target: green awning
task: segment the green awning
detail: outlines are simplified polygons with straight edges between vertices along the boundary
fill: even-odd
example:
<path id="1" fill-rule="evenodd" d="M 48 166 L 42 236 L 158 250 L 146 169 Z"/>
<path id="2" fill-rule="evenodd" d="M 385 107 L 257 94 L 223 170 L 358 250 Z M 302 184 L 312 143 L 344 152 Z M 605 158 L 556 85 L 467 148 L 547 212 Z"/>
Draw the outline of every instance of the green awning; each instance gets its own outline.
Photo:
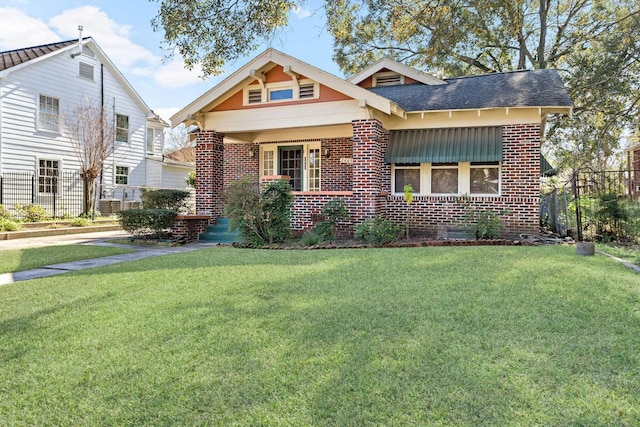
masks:
<path id="1" fill-rule="evenodd" d="M 540 166 L 540 175 L 543 176 L 549 177 L 553 176 L 557 174 L 557 172 L 543 155 L 541 155 Z"/>
<path id="2" fill-rule="evenodd" d="M 459 162 L 493 162 L 502 160 L 502 127 L 478 127 L 410 130 L 391 130 L 385 157 L 385 163 L 436 163 Z"/>

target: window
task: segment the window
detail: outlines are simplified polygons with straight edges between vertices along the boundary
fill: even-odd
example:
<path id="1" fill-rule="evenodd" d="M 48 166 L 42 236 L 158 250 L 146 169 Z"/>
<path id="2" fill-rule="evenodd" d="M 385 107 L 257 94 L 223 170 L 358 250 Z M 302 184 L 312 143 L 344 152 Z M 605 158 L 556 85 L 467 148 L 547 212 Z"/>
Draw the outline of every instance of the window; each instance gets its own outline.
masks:
<path id="1" fill-rule="evenodd" d="M 321 191 L 321 147 L 319 142 L 301 145 L 265 145 L 261 146 L 261 175 L 271 176 L 274 175 L 285 175 L 290 177 L 289 183 L 294 191 Z"/>
<path id="2" fill-rule="evenodd" d="M 92 81 L 94 80 L 94 66 L 83 62 L 79 62 L 79 76 L 83 78 L 85 78 Z"/>
<path id="3" fill-rule="evenodd" d="M 418 194 L 421 192 L 421 171 L 420 164 L 396 164 L 394 168 L 394 173 L 395 191 L 399 193 L 404 191 L 404 185 L 411 185 L 413 191 L 411 192 Z"/>
<path id="4" fill-rule="evenodd" d="M 59 99 L 43 95 L 39 95 L 38 129 L 46 131 L 57 132 L 59 131 Z"/>
<path id="5" fill-rule="evenodd" d="M 269 90 L 269 101 L 284 100 L 294 99 L 293 98 L 293 89 L 272 89 L 274 90 Z"/>
<path id="6" fill-rule="evenodd" d="M 129 166 L 116 166 L 115 177 L 115 184 L 127 185 L 128 183 Z"/>
<path id="7" fill-rule="evenodd" d="M 431 194 L 458 194 L 458 163 L 433 163 L 431 169 Z"/>
<path id="8" fill-rule="evenodd" d="M 498 162 L 493 162 L 489 163 L 471 163 L 470 170 L 470 194 L 499 194 L 500 170 Z"/>
<path id="9" fill-rule="evenodd" d="M 50 194 L 54 194 L 58 192 L 59 161 L 55 160 L 39 159 L 38 182 L 38 189 L 39 193 Z"/>
<path id="10" fill-rule="evenodd" d="M 116 114 L 116 141 L 121 142 L 128 142 L 129 124 L 129 117 L 124 115 Z"/>
<path id="11" fill-rule="evenodd" d="M 155 149 L 155 140 L 156 130 L 153 128 L 147 128 L 146 143 L 147 149 L 147 153 L 149 154 L 153 154 Z"/>

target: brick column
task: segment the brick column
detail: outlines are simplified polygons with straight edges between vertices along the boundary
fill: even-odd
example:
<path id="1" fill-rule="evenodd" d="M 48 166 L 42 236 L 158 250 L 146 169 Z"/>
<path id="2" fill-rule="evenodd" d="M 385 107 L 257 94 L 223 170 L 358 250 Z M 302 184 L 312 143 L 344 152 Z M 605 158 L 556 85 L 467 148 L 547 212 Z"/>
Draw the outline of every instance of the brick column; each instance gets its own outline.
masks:
<path id="1" fill-rule="evenodd" d="M 376 118 L 366 120 L 356 120 L 352 122 L 353 134 L 353 194 L 352 218 L 355 225 L 365 220 L 381 213 L 380 194 L 382 190 L 382 175 L 384 163 L 384 149 L 382 141 L 384 131 L 380 122 Z"/>
<path id="2" fill-rule="evenodd" d="M 224 135 L 213 131 L 202 131 L 197 135 L 196 142 L 196 213 L 199 215 L 209 215 L 213 220 L 222 215 L 223 209 L 223 162 L 224 152 L 223 141 Z"/>

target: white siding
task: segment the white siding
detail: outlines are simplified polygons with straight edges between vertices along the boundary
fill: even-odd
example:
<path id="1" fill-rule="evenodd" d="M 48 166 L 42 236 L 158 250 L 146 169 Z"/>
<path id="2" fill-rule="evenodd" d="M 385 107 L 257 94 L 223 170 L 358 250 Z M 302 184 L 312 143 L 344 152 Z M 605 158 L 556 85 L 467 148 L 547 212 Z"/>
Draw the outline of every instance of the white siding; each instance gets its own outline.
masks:
<path id="1" fill-rule="evenodd" d="M 37 158 L 50 158 L 61 159 L 64 171 L 79 170 L 79 162 L 65 127 L 65 118 L 87 98 L 91 99 L 94 105 L 100 105 L 100 88 L 101 74 L 100 59 L 84 56 L 72 58 L 68 51 L 61 53 L 14 71 L 0 82 L 0 168 L 2 172 L 13 171 L 35 171 Z M 130 170 L 129 185 L 144 185 L 146 177 L 144 157 L 147 115 L 105 65 L 104 70 L 104 99 L 106 111 L 129 115 L 129 143 L 116 143 L 113 157 L 105 161 L 104 184 L 114 184 L 114 165 L 128 166 Z M 60 99 L 60 133 L 43 132 L 37 129 L 37 119 L 39 99 L 40 94 Z M 79 60 L 95 66 L 94 81 L 79 76 Z"/>

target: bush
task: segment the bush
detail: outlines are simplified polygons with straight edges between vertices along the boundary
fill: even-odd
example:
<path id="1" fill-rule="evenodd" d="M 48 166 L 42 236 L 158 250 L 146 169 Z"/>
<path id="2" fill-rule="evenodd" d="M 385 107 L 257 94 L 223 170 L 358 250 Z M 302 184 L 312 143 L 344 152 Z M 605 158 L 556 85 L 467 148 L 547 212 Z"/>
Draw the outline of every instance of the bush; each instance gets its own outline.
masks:
<path id="1" fill-rule="evenodd" d="M 35 204 L 29 204 L 23 205 L 19 204 L 15 204 L 14 207 L 17 213 L 17 216 L 20 218 L 22 222 L 39 222 L 48 219 L 45 209 L 39 205 Z"/>
<path id="2" fill-rule="evenodd" d="M 190 174 L 185 178 L 185 183 L 190 187 L 195 189 L 196 187 L 196 172 L 194 171 L 192 171 L 188 173 Z"/>
<path id="3" fill-rule="evenodd" d="M 0 231 L 16 231 L 21 229 L 22 227 L 20 224 L 13 220 L 2 217 L 0 217 Z"/>
<path id="4" fill-rule="evenodd" d="M 162 189 L 154 190 L 143 188 L 141 188 L 141 196 L 143 207 L 147 209 L 160 209 L 173 210 L 179 212 L 184 212 L 187 210 L 187 206 L 186 202 L 190 195 L 190 193 L 186 191 L 169 189 Z"/>
<path id="5" fill-rule="evenodd" d="M 316 224 L 313 231 L 323 239 L 321 240 L 332 240 L 335 235 L 335 229 L 339 221 L 346 219 L 349 217 L 346 205 L 343 199 L 333 199 L 324 206 L 322 210 L 323 221 Z"/>
<path id="6" fill-rule="evenodd" d="M 322 236 L 314 231 L 311 231 L 306 233 L 302 236 L 300 241 L 303 246 L 313 246 L 322 243 L 324 240 Z"/>
<path id="7" fill-rule="evenodd" d="M 1 204 L 0 205 L 0 219 L 3 219 L 8 220 L 12 219 L 12 215 L 10 211 L 7 209 Z"/>
<path id="8" fill-rule="evenodd" d="M 262 193 L 256 179 L 248 176 L 231 183 L 226 193 L 226 200 L 225 213 L 230 219 L 231 228 L 239 230 L 244 240 L 255 246 L 281 242 L 287 239 L 290 234 L 290 222 L 292 198 L 291 189 L 288 183 L 282 180 L 268 184 Z"/>
<path id="9" fill-rule="evenodd" d="M 135 235 L 142 235 L 160 237 L 164 232 L 172 227 L 178 213 L 174 210 L 164 209 L 146 209 L 141 209 L 123 210 L 118 212 L 118 216 L 120 224 L 125 231 Z"/>
<path id="10" fill-rule="evenodd" d="M 355 233 L 355 237 L 366 241 L 373 244 L 380 245 L 395 241 L 400 235 L 402 231 L 400 227 L 391 221 L 378 216 L 373 219 L 369 219 L 356 226 Z"/>
<path id="11" fill-rule="evenodd" d="M 498 213 L 488 210 L 483 211 L 474 211 L 472 219 L 471 229 L 474 235 L 477 240 L 488 239 L 496 239 L 504 229 L 501 217 L 502 213 Z"/>
<path id="12" fill-rule="evenodd" d="M 74 218 L 71 222 L 71 226 L 74 227 L 85 227 L 90 225 L 91 223 L 90 219 L 86 218 L 87 217 L 79 216 L 81 217 Z"/>

